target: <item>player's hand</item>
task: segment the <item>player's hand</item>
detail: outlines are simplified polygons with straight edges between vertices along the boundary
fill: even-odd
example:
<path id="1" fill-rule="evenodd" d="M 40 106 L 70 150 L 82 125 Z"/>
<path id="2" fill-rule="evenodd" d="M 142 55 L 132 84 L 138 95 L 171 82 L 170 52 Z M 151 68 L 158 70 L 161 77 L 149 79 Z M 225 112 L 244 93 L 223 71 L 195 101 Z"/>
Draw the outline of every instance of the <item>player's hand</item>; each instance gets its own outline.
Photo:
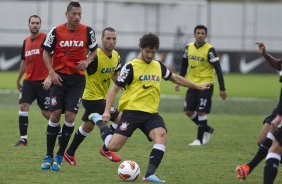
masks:
<path id="1" fill-rule="evenodd" d="M 209 89 L 213 84 L 214 86 L 214 82 L 206 82 L 208 83 L 200 84 L 198 86 L 198 90 L 203 90 L 201 91 Z"/>
<path id="2" fill-rule="evenodd" d="M 86 70 L 86 69 L 90 63 L 89 62 L 88 60 L 83 60 L 79 61 L 76 67 L 76 69 L 82 70 Z"/>
<path id="3" fill-rule="evenodd" d="M 51 79 L 51 80 L 53 84 L 58 86 L 62 86 L 61 81 L 63 81 L 61 77 L 53 70 L 52 71 L 51 70 L 49 74 Z"/>
<path id="4" fill-rule="evenodd" d="M 22 83 L 21 85 L 20 81 L 16 81 L 17 88 L 21 93 L 22 87 Z"/>
<path id="5" fill-rule="evenodd" d="M 220 90 L 220 96 L 222 100 L 225 100 L 227 98 L 227 94 L 225 90 Z"/>
<path id="6" fill-rule="evenodd" d="M 102 118 L 104 122 L 108 122 L 109 121 L 111 117 L 110 112 L 107 112 L 105 111 L 102 116 Z"/>
<path id="7" fill-rule="evenodd" d="M 176 84 L 178 85 L 175 85 L 175 91 L 178 91 L 176 92 L 180 91 L 180 85 Z"/>
<path id="8" fill-rule="evenodd" d="M 261 55 L 265 55 L 266 54 L 266 50 L 265 46 L 263 42 L 256 42 L 257 46 L 258 44 L 259 51 Z"/>
<path id="9" fill-rule="evenodd" d="M 46 90 L 47 90 L 51 87 L 52 83 L 50 75 L 48 75 L 48 76 L 44 81 L 42 84 L 43 84 L 43 89 Z"/>

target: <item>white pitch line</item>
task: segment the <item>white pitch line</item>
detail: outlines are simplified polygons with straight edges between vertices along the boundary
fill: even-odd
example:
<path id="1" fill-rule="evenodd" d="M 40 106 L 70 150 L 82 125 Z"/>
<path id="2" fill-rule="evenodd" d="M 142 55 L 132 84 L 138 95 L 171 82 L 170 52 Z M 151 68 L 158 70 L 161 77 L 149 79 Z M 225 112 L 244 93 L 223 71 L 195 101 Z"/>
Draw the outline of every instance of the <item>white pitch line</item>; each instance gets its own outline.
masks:
<path id="1" fill-rule="evenodd" d="M 269 98 L 265 98 L 247 97 L 227 97 L 226 101 L 241 102 L 275 102 L 277 101 L 278 103 L 278 99 Z M 180 95 L 173 95 L 165 94 L 161 94 L 161 98 L 164 99 L 180 100 L 184 100 L 185 97 Z M 19 92 L 17 90 L 1 89 L 0 90 L 0 94 L 19 94 Z M 216 97 L 212 100 L 219 101 L 223 101 L 219 98 L 221 97 Z"/>

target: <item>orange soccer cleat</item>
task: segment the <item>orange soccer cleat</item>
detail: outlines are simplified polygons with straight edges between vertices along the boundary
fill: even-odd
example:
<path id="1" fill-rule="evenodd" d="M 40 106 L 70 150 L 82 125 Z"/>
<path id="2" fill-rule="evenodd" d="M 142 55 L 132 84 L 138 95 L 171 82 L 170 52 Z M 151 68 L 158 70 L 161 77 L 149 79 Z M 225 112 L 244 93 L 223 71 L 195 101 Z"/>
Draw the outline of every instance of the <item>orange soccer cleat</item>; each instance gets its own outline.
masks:
<path id="1" fill-rule="evenodd" d="M 115 162 L 120 162 L 121 161 L 121 157 L 119 156 L 114 152 L 109 151 L 105 152 L 103 149 L 103 146 L 100 150 L 100 154 L 105 157 L 109 159 L 110 161 Z"/>
<path id="2" fill-rule="evenodd" d="M 245 165 L 237 166 L 235 170 L 236 170 L 237 175 L 237 179 L 241 180 L 245 180 L 249 174 L 250 169 L 248 165 L 247 164 L 243 164 Z"/>

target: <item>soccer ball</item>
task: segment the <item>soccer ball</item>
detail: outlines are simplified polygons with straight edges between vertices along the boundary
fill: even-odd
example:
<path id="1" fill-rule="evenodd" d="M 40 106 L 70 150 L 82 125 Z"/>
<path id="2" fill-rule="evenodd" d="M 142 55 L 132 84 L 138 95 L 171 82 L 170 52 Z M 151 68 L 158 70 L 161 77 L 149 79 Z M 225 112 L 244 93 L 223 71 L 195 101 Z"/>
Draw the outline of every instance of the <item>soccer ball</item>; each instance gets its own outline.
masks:
<path id="1" fill-rule="evenodd" d="M 118 174 L 121 179 L 127 181 L 135 181 L 138 177 L 140 173 L 140 168 L 138 164 L 134 161 L 130 160 L 125 160 L 127 161 L 124 161 L 119 165 L 118 170 Z"/>

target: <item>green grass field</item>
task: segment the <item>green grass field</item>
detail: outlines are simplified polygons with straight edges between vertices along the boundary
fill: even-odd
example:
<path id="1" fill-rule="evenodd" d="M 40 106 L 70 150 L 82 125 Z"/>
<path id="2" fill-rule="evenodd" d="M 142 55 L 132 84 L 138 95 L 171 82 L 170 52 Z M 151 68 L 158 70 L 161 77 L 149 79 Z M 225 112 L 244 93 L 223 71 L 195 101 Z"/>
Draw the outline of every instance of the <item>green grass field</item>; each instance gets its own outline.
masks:
<path id="1" fill-rule="evenodd" d="M 169 82 L 163 84 L 162 93 L 170 95 L 180 95 L 162 98 L 160 112 L 166 122 L 168 130 L 168 140 L 166 154 L 156 174 L 171 184 L 231 184 L 242 183 L 237 180 L 234 170 L 237 165 L 247 162 L 257 151 L 256 140 L 261 127 L 263 118 L 271 112 L 276 103 L 280 88 L 277 75 L 241 75 L 229 74 L 225 76 L 229 99 L 223 101 L 218 98 L 218 91 L 216 87 L 213 103 L 213 109 L 209 117 L 210 124 L 216 129 L 209 144 L 201 147 L 189 147 L 188 144 L 193 141 L 196 135 L 196 128 L 192 122 L 186 118 L 182 112 L 185 89 L 183 87 L 180 93 L 174 92 L 173 87 Z M 43 171 L 39 168 L 46 150 L 46 130 L 47 122 L 41 115 L 35 102 L 30 110 L 29 115 L 30 122 L 29 131 L 29 146 L 25 148 L 15 148 L 11 146 L 19 138 L 18 125 L 18 106 L 17 102 L 18 96 L 17 92 L 10 93 L 0 93 L 0 113 L 1 121 L 0 138 L 1 142 L 0 147 L 1 152 L 0 157 L 1 162 L 0 169 L 0 184 L 29 183 L 60 183 L 64 184 L 75 183 L 87 183 L 119 184 L 124 182 L 119 179 L 117 175 L 118 164 L 110 162 L 98 153 L 102 143 L 97 129 L 90 133 L 76 153 L 80 167 L 71 167 L 64 161 L 61 172 Z M 140 183 L 146 169 L 152 145 L 141 132 L 137 131 L 118 154 L 124 159 L 132 159 L 140 165 L 141 175 L 135 183 Z M 5 73 L 0 73 L 0 89 L 10 89 L 15 90 L 16 73 Z M 262 183 L 264 161 L 254 171 L 244 183 L 249 184 Z M 76 123 L 75 132 L 81 123 L 80 119 L 83 111 L 81 107 Z M 279 173 L 275 183 L 282 183 Z"/>

